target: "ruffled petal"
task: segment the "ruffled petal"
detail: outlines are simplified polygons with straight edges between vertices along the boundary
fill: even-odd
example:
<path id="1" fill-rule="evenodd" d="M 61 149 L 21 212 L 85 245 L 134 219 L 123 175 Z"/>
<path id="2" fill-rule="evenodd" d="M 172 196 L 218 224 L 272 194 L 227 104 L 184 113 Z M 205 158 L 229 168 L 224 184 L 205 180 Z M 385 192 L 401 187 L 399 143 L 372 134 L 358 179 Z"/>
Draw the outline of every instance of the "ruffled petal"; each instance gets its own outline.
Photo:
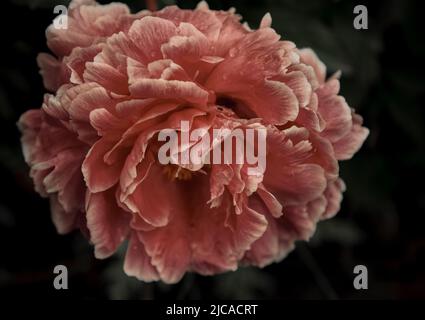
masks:
<path id="1" fill-rule="evenodd" d="M 86 210 L 87 226 L 90 232 L 90 238 L 95 247 L 95 254 L 96 258 L 101 259 L 107 258 L 114 253 L 122 242 L 126 239 L 129 229 L 130 214 L 118 207 L 115 201 L 114 190 L 111 189 L 107 191 L 96 193 L 88 193 L 86 200 Z"/>

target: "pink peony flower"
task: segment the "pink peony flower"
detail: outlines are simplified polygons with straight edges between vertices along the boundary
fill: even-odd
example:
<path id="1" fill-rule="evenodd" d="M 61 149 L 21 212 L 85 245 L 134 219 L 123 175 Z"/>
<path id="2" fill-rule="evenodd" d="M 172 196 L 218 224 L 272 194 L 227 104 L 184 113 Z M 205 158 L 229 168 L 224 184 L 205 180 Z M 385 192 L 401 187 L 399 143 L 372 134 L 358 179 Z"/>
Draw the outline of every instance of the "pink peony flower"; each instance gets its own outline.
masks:
<path id="1" fill-rule="evenodd" d="M 338 175 L 338 160 L 350 159 L 368 135 L 368 130 L 362 126 L 362 120 L 339 94 L 339 80 L 334 76 L 327 80 L 325 66 L 310 49 L 298 50 L 292 42 L 281 39 L 271 27 L 271 15 L 265 15 L 258 30 L 250 30 L 233 11 L 213 11 L 202 1 L 195 10 L 184 10 L 171 6 L 155 12 L 145 11 L 132 15 L 123 4 L 99 5 L 91 1 L 73 1 L 70 6 L 68 30 L 55 30 L 52 26 L 47 29 L 47 42 L 54 55 L 40 54 L 38 60 L 46 88 L 56 94 L 46 94 L 42 108 L 28 111 L 19 120 L 24 155 L 37 191 L 50 199 L 52 219 L 59 233 L 63 234 L 77 228 L 83 231 L 94 245 L 96 258 L 110 257 L 124 241 L 129 240 L 124 265 L 125 273 L 145 281 L 160 280 L 175 284 L 188 270 L 206 275 L 237 269 L 239 265 L 246 264 L 262 267 L 285 257 L 293 249 L 295 240 L 308 240 L 314 232 L 316 223 L 337 214 L 345 187 Z M 181 120 L 190 121 L 190 130 L 205 129 L 266 128 L 266 168 L 255 175 L 248 174 L 249 164 L 162 165 L 158 160 L 159 132 L 164 129 L 179 129 Z"/>

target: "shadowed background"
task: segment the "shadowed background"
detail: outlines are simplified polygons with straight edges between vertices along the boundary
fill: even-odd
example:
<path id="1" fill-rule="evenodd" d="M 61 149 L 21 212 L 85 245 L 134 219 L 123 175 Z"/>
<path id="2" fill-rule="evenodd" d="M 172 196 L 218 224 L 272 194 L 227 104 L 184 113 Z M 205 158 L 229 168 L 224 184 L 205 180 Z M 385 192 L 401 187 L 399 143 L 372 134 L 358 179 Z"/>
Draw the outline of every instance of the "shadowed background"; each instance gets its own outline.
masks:
<path id="1" fill-rule="evenodd" d="M 319 223 L 316 234 L 309 243 L 298 243 L 296 250 L 281 262 L 262 269 L 242 268 L 236 272 L 210 277 L 188 274 L 177 285 L 145 284 L 127 276 L 122 272 L 123 251 L 111 258 L 101 261 L 94 258 L 93 249 L 79 232 L 64 236 L 57 235 L 50 218 L 48 201 L 35 193 L 22 156 L 16 122 L 24 111 L 41 106 L 44 91 L 35 58 L 39 52 L 48 52 L 44 32 L 55 16 L 53 12 L 54 6 L 68 1 L 44 0 L 11 0 L 0 3 L 1 56 L 0 63 L 0 171 L 1 182 L 0 203 L 0 294 L 9 297 L 67 297 L 95 299 L 111 298 L 180 299 L 228 298 L 251 299 L 289 298 L 294 299 L 388 299 L 425 298 L 425 230 L 425 111 L 424 107 L 425 44 L 422 40 L 425 23 L 417 1 L 372 1 L 368 2 L 319 0 L 207 1 L 212 9 L 235 7 L 252 28 L 257 28 L 262 16 L 267 12 L 272 13 L 274 29 L 284 38 L 295 42 L 298 47 L 312 47 L 327 66 L 329 74 L 342 70 L 341 89 L 349 104 L 362 115 L 371 133 L 360 152 L 350 161 L 341 163 L 341 175 L 348 187 L 339 214 L 331 220 Z M 59 264 L 67 265 L 69 272 L 69 291 L 56 291 L 53 287 L 53 267 Z M 353 267 L 359 264 L 367 265 L 369 273 L 369 289 L 357 291 L 353 287 Z M 369 30 L 353 29 L 353 7 L 358 4 L 366 4 L 369 12 Z M 168 4 L 177 4 L 183 8 L 195 8 L 197 1 L 163 1 L 158 2 L 159 9 Z M 143 0 L 125 1 L 134 12 L 145 8 Z"/>

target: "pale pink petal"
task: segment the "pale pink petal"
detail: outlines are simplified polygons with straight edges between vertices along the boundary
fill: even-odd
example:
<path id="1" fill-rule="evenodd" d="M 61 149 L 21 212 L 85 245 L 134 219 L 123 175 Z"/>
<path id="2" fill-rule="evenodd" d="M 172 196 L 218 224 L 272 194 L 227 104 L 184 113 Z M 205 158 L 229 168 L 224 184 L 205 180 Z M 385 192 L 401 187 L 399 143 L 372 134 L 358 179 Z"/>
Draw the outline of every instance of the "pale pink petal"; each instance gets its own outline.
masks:
<path id="1" fill-rule="evenodd" d="M 128 34 L 130 40 L 140 49 L 140 57 L 145 64 L 155 60 L 162 59 L 163 55 L 161 51 L 161 45 L 169 41 L 172 36 L 176 34 L 176 26 L 171 21 L 156 17 L 150 17 L 148 16 L 134 22 L 131 27 Z"/>
<path id="2" fill-rule="evenodd" d="M 151 98 L 174 99 L 181 99 L 189 102 L 202 104 L 206 104 L 208 97 L 208 92 L 207 92 L 193 82 L 173 80 L 155 79 L 141 79 L 132 84 L 129 89 L 130 89 L 131 94 L 138 98 Z"/>
<path id="3" fill-rule="evenodd" d="M 324 83 L 325 82 L 326 74 L 326 67 L 323 63 L 317 56 L 314 52 L 314 51 L 308 48 L 307 48 L 300 50 L 301 61 L 306 64 L 312 66 L 318 79 L 320 83 Z"/>
<path id="4" fill-rule="evenodd" d="M 260 23 L 260 28 L 264 28 L 271 27 L 272 22 L 272 18 L 270 14 L 271 13 L 268 13 L 264 15 Z"/>
<path id="5" fill-rule="evenodd" d="M 89 122 L 90 120 L 90 112 L 95 109 L 100 108 L 112 109 L 114 107 L 115 103 L 104 88 L 95 84 L 91 83 L 92 84 L 84 84 L 74 87 L 73 90 L 78 90 L 78 94 L 72 101 L 69 108 L 69 113 L 73 121 L 74 120 Z"/>
<path id="6" fill-rule="evenodd" d="M 284 124 L 289 121 L 295 120 L 298 114 L 299 104 L 297 97 L 292 89 L 287 86 L 283 81 L 268 80 L 278 76 L 284 67 L 297 60 L 296 54 L 290 54 L 291 44 L 279 42 L 279 37 L 271 28 L 264 28 L 247 35 L 234 48 L 230 49 L 227 58 L 214 69 L 207 81 L 206 86 L 214 90 L 219 97 L 221 95 L 242 101 L 245 105 L 259 117 L 272 124 Z M 270 55 L 258 54 L 263 51 L 269 51 Z M 267 68 L 264 69 L 264 59 L 267 59 Z"/>
<path id="7" fill-rule="evenodd" d="M 124 267 L 124 271 L 127 275 L 136 277 L 138 279 L 147 282 L 155 281 L 160 279 L 157 271 L 155 267 L 151 264 L 151 258 L 147 254 L 144 245 L 138 238 L 137 232 L 132 232 L 126 254 L 125 258 Z"/>
<path id="8" fill-rule="evenodd" d="M 66 212 L 58 201 L 57 196 L 50 196 L 50 204 L 51 214 L 52 220 L 55 226 L 58 233 L 61 234 L 66 234 L 70 232 L 76 228 L 78 216 L 82 212 Z"/>
<path id="9" fill-rule="evenodd" d="M 150 169 L 145 178 L 141 181 L 133 192 L 126 198 L 124 202 L 130 210 L 139 214 L 145 221 L 154 226 L 159 227 L 167 225 L 170 218 L 172 218 L 175 210 L 174 207 L 177 200 L 178 193 L 176 190 L 177 186 L 175 182 L 169 179 L 167 175 L 164 172 L 164 166 L 158 165 L 153 165 Z"/>
<path id="10" fill-rule="evenodd" d="M 350 132 L 332 144 L 334 148 L 335 153 L 335 157 L 339 160 L 348 160 L 358 151 L 369 134 L 369 130 L 362 126 L 362 120 L 361 116 L 353 113 L 352 117 L 353 119 L 353 124 Z"/>
<path id="11" fill-rule="evenodd" d="M 130 215 L 117 206 L 115 202 L 114 191 L 115 190 L 111 189 L 105 192 L 93 193 L 89 192 L 86 199 L 87 225 L 90 232 L 90 238 L 95 247 L 95 256 L 100 259 L 103 259 L 108 257 L 114 253 L 122 242 L 126 239 L 129 229 Z"/>
<path id="12" fill-rule="evenodd" d="M 259 196 L 264 203 L 267 208 L 272 216 L 276 218 L 280 217 L 283 213 L 283 207 L 281 203 L 280 203 L 272 193 L 268 192 L 266 188 L 262 185 L 260 185 L 260 186 L 257 190 L 257 192 Z"/>
<path id="13" fill-rule="evenodd" d="M 221 25 L 221 23 L 214 13 L 208 10 L 201 9 L 195 10 L 184 10 L 180 9 L 176 6 L 169 6 L 159 11 L 154 13 L 154 15 L 173 22 L 177 26 L 182 22 L 190 23 L 203 33 L 210 39 L 216 39 L 218 35 Z"/>
<path id="14" fill-rule="evenodd" d="M 264 178 L 264 185 L 268 191 L 274 194 L 274 195 L 284 207 L 294 204 L 307 202 L 319 196 L 324 190 L 326 186 L 325 172 L 322 167 L 316 164 L 305 162 L 312 154 L 311 144 L 306 140 L 294 144 L 292 141 L 287 139 L 283 133 L 276 131 L 269 131 L 267 141 L 269 150 L 274 150 L 267 154 L 267 169 Z"/>
<path id="15" fill-rule="evenodd" d="M 107 138 L 109 137 L 104 137 L 95 143 L 87 154 L 82 165 L 82 170 L 88 189 L 94 193 L 104 191 L 110 188 L 118 182 L 125 157 L 125 155 L 121 155 L 121 158 L 113 164 L 107 164 L 104 159 L 106 153 L 112 148 L 115 143 L 116 142 Z"/>
<path id="16" fill-rule="evenodd" d="M 326 189 L 324 194 L 327 200 L 327 205 L 325 213 L 322 218 L 322 219 L 326 219 L 330 218 L 336 214 L 339 210 L 340 208 L 340 204 L 342 200 L 342 194 L 345 190 L 346 188 L 344 183 L 342 179 L 338 178 L 338 179 L 328 184 L 327 189 Z"/>
<path id="17" fill-rule="evenodd" d="M 279 231 L 275 219 L 268 214 L 268 210 L 262 202 L 257 198 L 250 198 L 250 206 L 255 210 L 260 213 L 264 215 L 267 220 L 267 228 L 264 233 L 262 237 L 257 240 L 252 244 L 250 248 L 245 254 L 243 261 L 244 263 L 248 263 L 255 266 L 263 267 L 277 260 L 275 259 L 280 256 Z"/>
<path id="18" fill-rule="evenodd" d="M 95 62 L 87 62 L 85 70 L 83 76 L 85 82 L 94 82 L 98 84 L 104 88 L 112 92 L 123 95 L 128 94 L 127 78 L 126 74 L 122 73 L 118 70 L 111 66 L 105 63 L 99 62 L 93 61 Z"/>
<path id="19" fill-rule="evenodd" d="M 57 90 L 61 85 L 68 82 L 70 75 L 70 71 L 62 62 L 51 55 L 44 53 L 40 53 L 37 57 L 37 63 L 40 69 L 40 73 L 43 78 L 44 87 L 48 90 L 53 92 Z"/>
<path id="20" fill-rule="evenodd" d="M 65 58 L 65 62 L 67 66 L 70 70 L 71 74 L 69 79 L 72 83 L 79 84 L 83 83 L 84 79 L 83 78 L 86 67 L 86 63 L 93 61 L 94 57 L 101 51 L 102 47 L 99 43 L 98 45 L 94 45 L 89 47 L 83 48 L 77 47 L 73 49 L 69 56 Z"/>

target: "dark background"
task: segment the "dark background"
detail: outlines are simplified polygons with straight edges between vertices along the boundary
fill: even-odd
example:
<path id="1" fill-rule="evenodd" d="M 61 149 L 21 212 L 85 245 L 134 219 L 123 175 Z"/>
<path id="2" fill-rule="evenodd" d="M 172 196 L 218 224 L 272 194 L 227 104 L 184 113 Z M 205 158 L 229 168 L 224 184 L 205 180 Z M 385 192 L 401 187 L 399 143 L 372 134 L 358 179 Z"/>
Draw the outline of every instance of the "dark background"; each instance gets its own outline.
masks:
<path id="1" fill-rule="evenodd" d="M 53 7 L 68 1 L 44 0 L 13 0 L 0 3 L 0 131 L 0 294 L 9 297 L 67 297 L 95 299 L 113 298 L 198 299 L 210 298 L 307 299 L 394 299 L 425 298 L 425 229 L 425 137 L 424 84 L 425 70 L 424 13 L 420 8 L 421 1 L 387 0 L 366 2 L 321 0 L 209 1 L 211 9 L 227 9 L 233 5 L 253 29 L 257 27 L 263 14 L 270 12 L 273 18 L 273 27 L 285 38 L 293 41 L 300 47 L 312 47 L 327 65 L 329 74 L 342 69 L 342 93 L 363 117 L 371 133 L 360 152 L 350 161 L 341 164 L 341 174 L 348 187 L 340 213 L 333 219 L 319 224 L 316 236 L 308 243 L 299 243 L 296 250 L 280 263 L 262 269 L 242 268 L 236 272 L 210 277 L 189 274 L 177 285 L 145 284 L 125 275 L 122 270 L 122 252 L 105 261 L 95 260 L 92 248 L 79 232 L 64 236 L 57 235 L 50 218 L 48 201 L 35 193 L 21 151 L 16 121 L 25 110 L 40 107 L 44 91 L 35 58 L 39 52 L 47 52 L 44 31 L 54 18 Z M 69 290 L 56 291 L 53 287 L 53 267 L 59 264 L 67 265 L 69 272 Z M 367 265 L 369 273 L 369 289 L 357 291 L 353 287 L 353 267 L 359 264 Z M 358 4 L 366 4 L 369 12 L 369 30 L 353 29 L 353 7 Z M 126 1 L 134 12 L 144 8 L 144 0 Z M 196 1 L 176 1 L 182 8 L 195 8 Z M 176 2 L 159 1 L 159 7 Z"/>

